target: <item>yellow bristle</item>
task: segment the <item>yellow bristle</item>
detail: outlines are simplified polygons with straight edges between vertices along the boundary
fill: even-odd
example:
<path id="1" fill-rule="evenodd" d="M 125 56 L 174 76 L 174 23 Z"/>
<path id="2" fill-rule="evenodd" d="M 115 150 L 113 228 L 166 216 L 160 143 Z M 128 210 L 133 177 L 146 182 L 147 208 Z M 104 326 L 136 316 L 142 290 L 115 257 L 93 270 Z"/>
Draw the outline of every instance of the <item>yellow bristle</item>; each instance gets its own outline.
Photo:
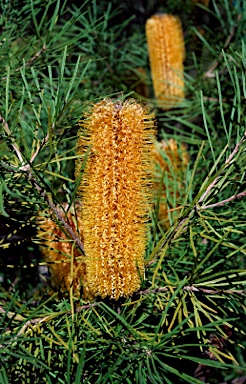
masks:
<path id="1" fill-rule="evenodd" d="M 40 213 L 37 219 L 38 228 L 38 232 L 37 236 L 42 240 L 41 250 L 45 261 L 47 262 L 51 272 L 52 282 L 55 287 L 63 292 L 69 292 L 71 285 L 73 288 L 73 292 L 78 296 L 83 285 L 83 294 L 84 298 L 89 298 L 91 296 L 88 290 L 86 274 L 86 265 L 81 259 L 82 257 L 80 252 L 74 245 L 74 241 L 67 237 L 65 229 L 54 220 L 53 214 L 49 211 L 45 211 Z M 63 204 L 63 208 L 57 208 L 60 214 L 70 226 L 74 232 L 80 239 L 83 243 L 83 229 L 81 221 L 80 205 L 76 206 L 76 216 L 73 207 L 68 212 L 68 204 Z M 71 272 L 71 261 L 72 263 L 72 275 Z"/>
<path id="2" fill-rule="evenodd" d="M 141 280 L 144 276 L 144 257 L 147 232 L 146 221 L 148 217 L 152 198 L 152 189 L 154 166 L 154 139 L 155 131 L 153 117 L 146 108 L 133 100 L 114 102 L 108 99 L 104 100 L 92 106 L 81 122 L 77 147 L 77 155 L 82 155 L 82 159 L 76 162 L 76 176 L 79 177 L 82 162 L 86 152 L 90 149 L 79 190 L 83 198 L 82 221 L 84 233 L 84 242 L 89 290 L 95 295 L 117 299 L 122 296 L 127 297 L 140 288 Z"/>
<path id="3" fill-rule="evenodd" d="M 155 97 L 160 108 L 168 109 L 174 106 L 184 98 L 184 86 L 183 63 L 185 55 L 185 49 L 182 28 L 179 18 L 172 15 L 164 14 L 156 14 L 146 21 L 146 33 L 148 48 L 151 73 L 153 84 Z"/>
<path id="4" fill-rule="evenodd" d="M 176 206 L 171 207 L 173 210 L 171 214 L 174 219 L 178 217 L 180 212 L 177 208 L 180 203 L 181 205 L 184 196 L 186 192 L 185 187 L 185 177 L 188 164 L 190 160 L 186 145 L 182 144 L 179 147 L 175 139 L 169 139 L 167 142 L 163 140 L 157 143 L 157 147 L 155 155 L 157 174 L 157 179 L 155 185 L 155 195 L 158 196 L 159 186 L 161 181 L 160 178 L 165 170 L 169 181 L 167 188 L 163 183 L 160 196 L 158 217 L 164 229 L 168 229 L 170 225 L 168 213 L 167 199 L 167 195 L 175 196 Z M 168 160 L 161 154 L 160 150 L 165 152 Z"/>

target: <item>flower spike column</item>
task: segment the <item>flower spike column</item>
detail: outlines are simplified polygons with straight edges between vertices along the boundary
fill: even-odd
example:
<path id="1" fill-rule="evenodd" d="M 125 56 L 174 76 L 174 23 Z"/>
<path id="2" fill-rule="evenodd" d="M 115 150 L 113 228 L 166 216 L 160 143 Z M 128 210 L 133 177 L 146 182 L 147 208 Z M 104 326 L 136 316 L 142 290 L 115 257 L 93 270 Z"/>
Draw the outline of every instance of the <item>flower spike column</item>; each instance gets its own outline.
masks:
<path id="1" fill-rule="evenodd" d="M 82 161 L 88 155 L 79 191 L 82 196 L 82 222 L 84 234 L 85 259 L 87 276 L 90 292 L 103 298 L 107 296 L 116 300 L 120 297 L 127 297 L 140 288 L 141 280 L 144 276 L 144 258 L 147 230 L 146 223 L 152 201 L 152 191 L 154 167 L 154 141 L 155 131 L 153 119 L 146 108 L 133 100 L 127 101 L 115 101 L 105 99 L 92 106 L 90 110 L 80 122 L 80 128 L 77 146 L 77 155 L 82 155 L 76 164 L 76 177 L 79 177 Z"/>
<path id="2" fill-rule="evenodd" d="M 155 97 L 160 108 L 167 109 L 174 107 L 176 103 L 181 101 L 184 97 L 184 86 L 183 63 L 185 55 L 185 49 L 181 23 L 178 17 L 167 14 L 156 14 L 146 21 L 146 35 L 149 54 L 150 65 Z"/>

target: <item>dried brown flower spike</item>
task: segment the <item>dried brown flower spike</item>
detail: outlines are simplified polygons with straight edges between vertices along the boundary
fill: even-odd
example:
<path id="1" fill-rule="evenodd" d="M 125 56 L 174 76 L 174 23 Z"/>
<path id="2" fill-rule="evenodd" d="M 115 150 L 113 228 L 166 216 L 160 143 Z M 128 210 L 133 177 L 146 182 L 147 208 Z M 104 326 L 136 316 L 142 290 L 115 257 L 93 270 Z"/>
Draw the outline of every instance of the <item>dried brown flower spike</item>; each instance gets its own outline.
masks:
<path id="1" fill-rule="evenodd" d="M 140 288 L 140 283 L 144 273 L 144 257 L 146 242 L 146 220 L 148 216 L 152 197 L 152 189 L 154 158 L 154 136 L 155 132 L 153 118 L 143 106 L 133 100 L 114 102 L 108 99 L 104 100 L 92 106 L 91 109 L 80 123 L 81 127 L 77 145 L 77 154 L 81 154 L 83 158 L 87 150 L 91 146 L 80 188 L 83 200 L 82 219 L 88 283 L 90 291 L 95 295 L 117 299 L 122 296 L 127 297 Z M 76 175 L 79 176 L 82 160 L 78 160 L 76 166 Z"/>
<path id="2" fill-rule="evenodd" d="M 151 72 L 155 96 L 158 102 L 159 108 L 168 109 L 174 106 L 184 98 L 184 87 L 183 64 L 185 53 L 185 49 L 181 23 L 178 17 L 166 14 L 156 14 L 146 21 L 146 33 L 149 55 Z"/>
<path id="3" fill-rule="evenodd" d="M 81 254 L 74 245 L 74 241 L 68 238 L 59 225 L 54 219 L 51 212 L 41 212 L 37 219 L 38 229 L 37 237 L 43 240 L 43 245 L 41 249 L 44 259 L 48 263 L 51 273 L 52 281 L 55 286 L 63 292 L 69 292 L 71 285 L 73 288 L 73 292 L 78 295 L 83 284 L 83 295 L 85 299 L 91 297 L 88 290 L 86 275 L 86 267 L 84 262 L 80 260 L 81 258 Z M 83 230 L 82 230 L 80 206 L 76 206 L 76 216 L 73 207 L 68 212 L 68 204 L 63 204 L 63 208 L 57 208 L 60 214 L 67 222 L 78 236 L 83 242 Z"/>

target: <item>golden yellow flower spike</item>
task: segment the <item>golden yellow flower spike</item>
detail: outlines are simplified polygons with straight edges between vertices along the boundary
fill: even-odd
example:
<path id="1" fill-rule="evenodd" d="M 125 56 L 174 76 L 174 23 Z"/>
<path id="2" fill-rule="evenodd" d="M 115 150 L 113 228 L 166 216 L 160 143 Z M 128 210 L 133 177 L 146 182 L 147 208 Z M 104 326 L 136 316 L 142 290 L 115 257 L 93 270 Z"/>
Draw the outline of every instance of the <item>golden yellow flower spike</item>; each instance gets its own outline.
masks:
<path id="1" fill-rule="evenodd" d="M 86 274 L 86 264 L 78 259 L 81 258 L 81 254 L 74 245 L 74 241 L 68 238 L 59 225 L 54 221 L 51 212 L 41 212 L 37 218 L 38 230 L 38 237 L 43 240 L 43 246 L 40 247 L 45 261 L 49 263 L 53 284 L 63 292 L 69 292 L 71 285 L 73 288 L 73 292 L 78 295 L 83 284 L 83 294 L 84 298 L 92 298 L 88 290 Z M 71 227 L 76 235 L 83 241 L 83 231 L 81 221 L 81 208 L 78 204 L 76 207 L 76 216 L 73 207 L 68 212 L 68 204 L 63 204 L 63 208 L 57 208 L 60 214 L 67 222 Z M 71 272 L 71 266 L 72 268 L 72 275 Z"/>
<path id="2" fill-rule="evenodd" d="M 157 143 L 157 147 L 155 155 L 156 166 L 157 172 L 157 180 L 155 184 L 155 194 L 157 198 L 160 182 L 160 177 L 164 170 L 166 170 L 167 175 L 169 182 L 167 187 L 163 184 L 160 196 L 159 210 L 158 215 L 162 225 L 163 229 L 168 229 L 170 225 L 168 213 L 167 199 L 167 195 L 175 196 L 176 206 L 172 208 L 172 215 L 174 219 L 179 216 L 179 210 L 174 209 L 180 204 L 182 204 L 182 199 L 186 192 L 184 187 L 185 181 L 185 176 L 187 167 L 190 160 L 187 150 L 186 146 L 182 143 L 179 147 L 175 139 L 169 139 L 167 142 L 163 140 Z M 164 151 L 169 161 L 161 155 L 160 150 Z"/>
<path id="3" fill-rule="evenodd" d="M 185 49 L 181 23 L 178 17 L 166 14 L 156 14 L 146 21 L 146 34 L 149 54 L 151 73 L 155 95 L 159 108 L 168 109 L 174 106 L 184 98 L 184 87 L 183 64 L 185 53 Z"/>
<path id="4" fill-rule="evenodd" d="M 76 161 L 76 177 L 79 177 L 81 165 L 86 152 L 90 151 L 79 190 L 82 195 L 82 222 L 84 234 L 84 243 L 89 290 L 95 295 L 99 295 L 103 298 L 107 296 L 116 300 L 120 297 L 127 297 L 140 288 L 141 280 L 144 276 L 144 257 L 147 233 L 146 222 L 148 216 L 153 195 L 152 188 L 154 165 L 154 138 L 155 132 L 153 116 L 148 113 L 147 109 L 133 100 L 113 102 L 107 98 L 91 107 L 91 109 L 80 123 L 80 128 L 77 146 L 77 155 L 82 155 L 82 159 Z"/>

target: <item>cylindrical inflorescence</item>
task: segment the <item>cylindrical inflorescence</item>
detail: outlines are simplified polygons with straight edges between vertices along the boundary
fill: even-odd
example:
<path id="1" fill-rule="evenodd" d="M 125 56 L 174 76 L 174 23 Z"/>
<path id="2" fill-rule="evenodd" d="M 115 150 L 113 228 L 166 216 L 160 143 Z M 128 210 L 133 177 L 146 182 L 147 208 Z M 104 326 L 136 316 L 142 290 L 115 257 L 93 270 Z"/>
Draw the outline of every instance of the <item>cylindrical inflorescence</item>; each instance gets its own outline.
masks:
<path id="1" fill-rule="evenodd" d="M 147 221 L 153 196 L 152 192 L 154 168 L 154 143 L 155 131 L 153 117 L 146 108 L 133 100 L 127 101 L 114 101 L 105 99 L 93 106 L 80 123 L 80 128 L 77 146 L 77 155 L 81 154 L 82 159 L 76 161 L 76 178 L 80 177 L 81 164 L 87 156 L 86 164 L 79 190 L 82 196 L 82 222 L 83 226 L 87 276 L 90 291 L 95 295 L 117 299 L 122 296 L 127 297 L 140 288 L 140 284 L 144 274 L 144 257 L 147 233 Z"/>
<path id="2" fill-rule="evenodd" d="M 156 14 L 146 21 L 146 33 L 149 55 L 151 73 L 153 84 L 155 97 L 160 108 L 168 109 L 174 106 L 184 98 L 184 84 L 183 63 L 185 55 L 185 50 L 184 41 L 181 23 L 178 17 L 167 14 Z"/>

